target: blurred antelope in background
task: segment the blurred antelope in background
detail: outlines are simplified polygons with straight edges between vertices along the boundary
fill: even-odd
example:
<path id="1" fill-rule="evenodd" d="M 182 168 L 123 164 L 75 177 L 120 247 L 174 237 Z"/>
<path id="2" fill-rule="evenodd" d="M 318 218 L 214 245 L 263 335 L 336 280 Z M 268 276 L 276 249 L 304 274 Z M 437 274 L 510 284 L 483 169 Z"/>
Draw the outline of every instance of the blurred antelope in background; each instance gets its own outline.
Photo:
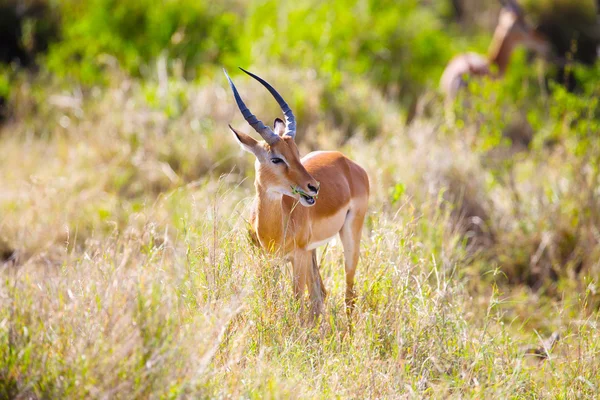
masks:
<path id="1" fill-rule="evenodd" d="M 361 234 L 366 213 L 369 195 L 369 179 L 364 169 L 337 151 L 315 151 L 301 158 L 295 142 L 296 124 L 293 112 L 278 92 L 268 83 L 259 77 L 242 69 L 246 73 L 261 83 L 274 96 L 285 116 L 285 123 L 277 117 L 272 130 L 256 118 L 245 105 L 232 81 L 225 72 L 238 107 L 246 121 L 260 134 L 264 141 L 259 141 L 229 126 L 242 148 L 255 156 L 255 181 L 256 195 L 251 220 L 252 229 L 262 248 L 286 257 L 293 264 L 293 288 L 296 298 L 301 299 L 307 286 L 311 300 L 313 315 L 318 315 L 322 312 L 326 293 L 317 264 L 316 249 L 339 234 L 344 250 L 346 281 L 346 304 L 350 313 L 355 300 L 354 277 L 359 257 Z"/>
<path id="2" fill-rule="evenodd" d="M 473 76 L 503 76 L 510 62 L 510 58 L 514 49 L 519 45 L 523 45 L 538 54 L 547 56 L 551 50 L 551 46 L 546 37 L 538 32 L 527 23 L 522 8 L 513 0 L 502 1 L 503 6 L 501 10 L 498 22 L 489 48 L 487 57 L 476 53 L 467 53 L 456 56 L 447 64 L 440 81 L 440 87 L 447 99 L 454 99 L 461 88 L 465 86 L 468 79 Z M 498 71 L 493 71 L 491 66 L 495 66 Z"/>

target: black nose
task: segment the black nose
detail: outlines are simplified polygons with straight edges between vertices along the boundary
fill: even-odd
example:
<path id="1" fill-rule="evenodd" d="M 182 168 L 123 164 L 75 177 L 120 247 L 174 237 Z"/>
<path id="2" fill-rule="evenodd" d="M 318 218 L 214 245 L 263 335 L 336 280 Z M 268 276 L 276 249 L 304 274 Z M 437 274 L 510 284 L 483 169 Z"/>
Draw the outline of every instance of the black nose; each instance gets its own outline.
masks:
<path id="1" fill-rule="evenodd" d="M 312 186 L 314 185 L 309 184 L 307 185 L 309 190 L 316 194 L 318 193 L 319 188 Z"/>

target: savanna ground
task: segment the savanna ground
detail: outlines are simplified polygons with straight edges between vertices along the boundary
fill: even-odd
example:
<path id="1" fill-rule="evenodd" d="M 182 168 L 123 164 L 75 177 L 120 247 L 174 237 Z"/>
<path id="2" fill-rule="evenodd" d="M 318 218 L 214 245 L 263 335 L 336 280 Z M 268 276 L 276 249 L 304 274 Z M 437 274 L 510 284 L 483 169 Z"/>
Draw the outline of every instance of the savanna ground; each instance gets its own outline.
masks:
<path id="1" fill-rule="evenodd" d="M 32 69 L 4 66 L 5 116 L 0 139 L 0 398 L 244 398 L 553 397 L 568 398 L 595 397 L 600 389 L 600 336 L 598 331 L 600 231 L 598 67 L 574 67 L 582 86 L 576 94 L 542 81 L 552 68 L 518 53 L 506 80 L 479 84 L 449 109 L 434 89 L 441 70 L 453 52 L 471 48 L 484 52 L 491 33 L 483 26 L 458 27 L 443 2 L 395 4 L 340 0 L 322 6 L 312 2 L 225 1 L 228 12 L 202 2 L 143 2 L 96 0 L 81 4 L 65 1 L 49 8 L 61 16 L 58 36 Z M 267 123 L 281 113 L 267 91 L 233 69 L 237 63 L 264 77 L 280 90 L 299 118 L 298 140 L 303 154 L 314 149 L 338 149 L 367 169 L 372 187 L 357 276 L 358 303 L 350 320 L 345 311 L 343 259 L 339 242 L 319 250 L 321 269 L 328 295 L 323 319 L 314 326 L 301 319 L 291 286 L 291 267 L 250 245 L 247 220 L 253 196 L 253 159 L 239 149 L 226 124 L 251 132 L 238 112 L 219 67 L 226 65 L 251 110 Z M 414 119 L 406 125 L 412 97 L 418 100 Z M 554 332 L 561 337 L 552 347 L 548 340 Z M 498 8 L 480 8 L 483 18 Z"/>

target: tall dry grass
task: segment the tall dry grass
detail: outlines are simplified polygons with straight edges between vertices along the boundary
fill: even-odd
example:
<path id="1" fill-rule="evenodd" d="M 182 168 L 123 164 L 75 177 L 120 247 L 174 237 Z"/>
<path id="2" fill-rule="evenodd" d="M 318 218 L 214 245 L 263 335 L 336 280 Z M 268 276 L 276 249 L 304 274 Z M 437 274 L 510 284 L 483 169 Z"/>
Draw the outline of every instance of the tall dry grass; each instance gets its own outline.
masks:
<path id="1" fill-rule="evenodd" d="M 40 97 L 21 94 L 32 104 L 20 103 L 25 117 L 1 129 L 0 136 L 0 241 L 2 248 L 0 301 L 0 396 L 10 398 L 177 398 L 216 397 L 273 398 L 522 397 L 591 397 L 600 385 L 597 360 L 600 343 L 597 311 L 590 309 L 597 289 L 592 279 L 578 292 L 564 292 L 562 298 L 543 296 L 525 286 L 511 287 L 495 283 L 506 274 L 498 260 L 481 256 L 488 231 L 511 205 L 511 193 L 498 187 L 489 190 L 487 173 L 457 126 L 448 126 L 441 114 L 419 119 L 407 129 L 394 103 L 368 90 L 364 82 L 345 83 L 349 93 L 361 93 L 362 103 L 350 100 L 357 110 L 353 117 L 359 129 L 338 126 L 339 119 L 320 108 L 325 88 L 308 73 L 283 74 L 275 69 L 268 72 L 275 84 L 312 94 L 300 105 L 302 150 L 339 148 L 369 171 L 373 193 L 364 233 L 357 279 L 358 304 L 350 321 L 344 309 L 342 252 L 337 242 L 319 251 L 324 281 L 329 293 L 323 318 L 315 327 L 299 318 L 299 306 L 291 294 L 290 268 L 281 260 L 271 259 L 248 243 L 246 220 L 253 194 L 251 161 L 239 150 L 225 128 L 228 122 L 245 127 L 223 85 L 195 86 L 176 79 L 142 83 L 123 79 L 107 90 L 85 94 L 58 92 Z M 247 80 L 235 80 L 257 115 L 276 117 L 276 105 Z M 542 342 L 556 330 L 562 338 L 543 361 L 527 354 L 527 348 L 543 348 Z M 360 111 L 368 109 L 380 135 L 370 140 L 361 126 Z M 29 106 L 38 110 L 36 117 L 27 111 Z"/>

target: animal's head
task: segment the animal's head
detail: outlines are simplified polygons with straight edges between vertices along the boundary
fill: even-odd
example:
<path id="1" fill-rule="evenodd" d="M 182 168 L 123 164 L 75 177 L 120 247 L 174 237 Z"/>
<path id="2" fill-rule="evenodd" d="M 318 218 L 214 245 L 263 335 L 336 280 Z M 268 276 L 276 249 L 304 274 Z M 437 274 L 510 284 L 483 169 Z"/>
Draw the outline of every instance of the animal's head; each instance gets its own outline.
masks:
<path id="1" fill-rule="evenodd" d="M 295 142 L 296 128 L 295 118 L 291 109 L 278 92 L 268 83 L 261 78 L 240 68 L 244 72 L 260 82 L 273 96 L 283 111 L 285 118 L 285 124 L 281 119 L 276 118 L 272 129 L 256 118 L 245 105 L 232 81 L 224 70 L 239 109 L 246 120 L 260 135 L 265 141 L 257 141 L 252 137 L 229 126 L 230 129 L 243 149 L 255 155 L 256 185 L 268 192 L 290 196 L 299 200 L 303 206 L 309 207 L 315 204 L 320 184 L 310 175 L 301 162 L 299 152 Z"/>
<path id="2" fill-rule="evenodd" d="M 527 48 L 541 55 L 546 56 L 550 51 L 550 44 L 546 37 L 539 32 L 527 22 L 524 11 L 515 0 L 500 0 L 502 7 L 493 41 L 499 46 L 507 46 L 511 48 L 518 44 L 522 44 Z"/>

